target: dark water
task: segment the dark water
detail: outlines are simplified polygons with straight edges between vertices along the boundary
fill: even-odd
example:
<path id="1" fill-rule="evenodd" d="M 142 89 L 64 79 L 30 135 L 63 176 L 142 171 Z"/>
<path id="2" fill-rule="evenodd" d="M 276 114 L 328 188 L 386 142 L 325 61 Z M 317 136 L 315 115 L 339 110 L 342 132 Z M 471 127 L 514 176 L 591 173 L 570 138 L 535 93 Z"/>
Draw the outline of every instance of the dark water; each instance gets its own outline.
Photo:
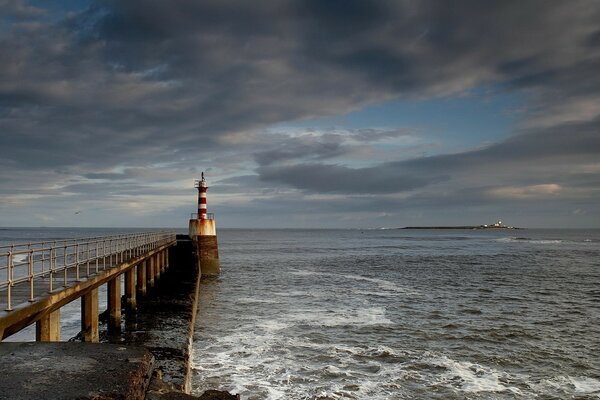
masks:
<path id="1" fill-rule="evenodd" d="M 244 399 L 381 399 L 424 398 L 455 399 L 563 398 L 600 399 L 600 231 L 534 230 L 508 231 L 471 231 L 219 230 L 222 276 L 202 285 L 201 306 L 194 343 L 194 390 L 198 393 L 216 387 L 241 393 Z"/>
<path id="2" fill-rule="evenodd" d="M 194 345 L 194 391 L 218 387 L 242 394 L 245 399 L 398 399 L 427 398 L 450 399 L 600 399 L 600 231 L 537 230 L 497 231 L 219 230 L 222 276 L 202 284 L 201 305 Z M 119 234 L 140 229 L 0 229 L 0 243 Z M 62 336 L 65 341 L 80 330 L 79 302 L 74 302 L 61 309 Z M 12 336 L 9 340 L 33 340 L 34 328 Z M 105 308 L 106 296 L 100 295 L 100 310 Z"/>

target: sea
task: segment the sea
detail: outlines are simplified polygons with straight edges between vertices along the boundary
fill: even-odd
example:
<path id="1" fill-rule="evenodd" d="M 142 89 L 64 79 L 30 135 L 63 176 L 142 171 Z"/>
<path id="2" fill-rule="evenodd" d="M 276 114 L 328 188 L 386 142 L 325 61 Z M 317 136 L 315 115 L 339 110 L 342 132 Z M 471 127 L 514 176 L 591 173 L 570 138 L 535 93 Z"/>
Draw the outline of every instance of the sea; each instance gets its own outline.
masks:
<path id="1" fill-rule="evenodd" d="M 247 399 L 600 399 L 600 230 L 407 230 L 391 229 L 317 230 L 220 229 L 218 235 L 222 274 L 217 278 L 203 280 L 193 347 L 193 392 L 199 394 L 208 389 L 223 389 Z M 44 229 L 0 229 L 0 243 L 34 236 L 55 237 L 96 236 L 97 229 Z M 79 325 L 79 307 L 70 318 L 64 309 L 60 317 L 73 320 L 74 332 Z M 68 336 L 70 328 L 63 325 L 63 337 Z M 113 234 L 115 230 L 105 230 L 100 234 Z"/>

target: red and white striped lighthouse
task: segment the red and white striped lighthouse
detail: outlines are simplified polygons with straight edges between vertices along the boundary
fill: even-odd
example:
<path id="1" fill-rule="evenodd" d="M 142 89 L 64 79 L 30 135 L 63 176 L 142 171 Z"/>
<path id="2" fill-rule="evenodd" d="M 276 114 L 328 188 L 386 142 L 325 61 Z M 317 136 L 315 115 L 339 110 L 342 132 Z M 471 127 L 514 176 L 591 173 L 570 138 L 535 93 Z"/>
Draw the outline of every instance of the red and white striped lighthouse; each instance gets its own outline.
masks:
<path id="1" fill-rule="evenodd" d="M 203 172 L 202 171 L 201 179 L 198 183 L 198 189 L 199 193 L 198 202 L 198 219 L 204 220 L 207 216 L 207 191 L 208 187 L 207 187 Z"/>
<path id="2" fill-rule="evenodd" d="M 202 172 L 201 180 L 194 182 L 194 186 L 198 189 L 198 214 L 196 219 L 193 214 L 189 222 L 189 236 L 196 247 L 197 261 L 202 275 L 218 275 L 220 272 L 220 267 L 216 229 L 216 222 L 213 214 L 207 214 L 207 185 L 204 177 L 204 173 Z"/>

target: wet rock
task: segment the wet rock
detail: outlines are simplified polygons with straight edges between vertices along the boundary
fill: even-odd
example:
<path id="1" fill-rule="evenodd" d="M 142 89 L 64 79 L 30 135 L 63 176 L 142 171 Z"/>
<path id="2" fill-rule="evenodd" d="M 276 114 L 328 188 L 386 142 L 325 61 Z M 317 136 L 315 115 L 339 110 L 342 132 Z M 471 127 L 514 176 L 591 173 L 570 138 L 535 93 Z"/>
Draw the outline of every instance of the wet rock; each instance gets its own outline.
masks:
<path id="1" fill-rule="evenodd" d="M 233 395 L 228 392 L 224 391 L 214 390 L 208 390 L 203 393 L 198 399 L 203 400 L 240 400 L 240 396 L 239 394 Z"/>
<path id="2" fill-rule="evenodd" d="M 174 386 L 163 381 L 163 375 L 161 370 L 155 370 L 146 395 L 146 400 L 228 400 L 240 400 L 240 394 L 233 395 L 225 391 L 211 390 L 205 391 L 200 397 L 186 394 L 177 390 Z"/>

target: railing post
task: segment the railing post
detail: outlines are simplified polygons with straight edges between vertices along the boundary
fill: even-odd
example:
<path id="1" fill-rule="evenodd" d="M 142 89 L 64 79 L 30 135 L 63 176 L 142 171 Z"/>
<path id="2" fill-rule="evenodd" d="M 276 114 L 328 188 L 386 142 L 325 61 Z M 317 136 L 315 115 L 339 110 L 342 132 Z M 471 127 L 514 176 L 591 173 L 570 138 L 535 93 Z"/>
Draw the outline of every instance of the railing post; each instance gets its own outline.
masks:
<path id="1" fill-rule="evenodd" d="M 82 297 L 81 311 L 82 333 L 84 342 L 92 342 L 96 343 L 99 342 L 98 317 L 99 317 L 98 310 L 98 288 L 96 288 L 91 290 Z"/>
<path id="2" fill-rule="evenodd" d="M 28 264 L 29 286 L 29 302 L 33 302 L 34 300 L 34 284 L 33 275 L 34 271 L 33 254 L 33 250 L 30 249 L 28 255 Z"/>
<path id="3" fill-rule="evenodd" d="M 63 278 L 64 282 L 63 286 L 66 288 L 68 285 L 68 261 L 67 257 L 68 257 L 67 251 L 67 247 L 66 244 L 63 248 Z"/>
<path id="4" fill-rule="evenodd" d="M 7 259 L 7 306 L 5 310 L 8 311 L 12 311 L 12 303 L 11 294 L 12 278 L 13 258 L 12 249 L 10 250 L 8 254 Z"/>
<path id="5" fill-rule="evenodd" d="M 76 269 L 76 281 L 79 282 L 80 280 L 79 261 L 79 244 L 76 244 L 75 249 L 76 253 L 75 257 Z"/>
<path id="6" fill-rule="evenodd" d="M 49 284 L 48 293 L 52 293 L 53 291 L 53 279 L 54 271 L 53 264 L 52 259 L 53 261 L 52 253 L 52 249 L 50 249 L 49 262 L 50 262 L 49 269 Z"/>
<path id="7" fill-rule="evenodd" d="M 95 242 L 95 264 L 96 274 L 100 273 L 99 272 L 99 243 L 97 239 Z"/>
<path id="8" fill-rule="evenodd" d="M 86 259 L 86 271 L 87 275 L 86 275 L 89 279 L 90 273 L 90 256 L 91 258 L 90 249 L 90 244 L 88 240 L 86 243 L 87 256 Z"/>

